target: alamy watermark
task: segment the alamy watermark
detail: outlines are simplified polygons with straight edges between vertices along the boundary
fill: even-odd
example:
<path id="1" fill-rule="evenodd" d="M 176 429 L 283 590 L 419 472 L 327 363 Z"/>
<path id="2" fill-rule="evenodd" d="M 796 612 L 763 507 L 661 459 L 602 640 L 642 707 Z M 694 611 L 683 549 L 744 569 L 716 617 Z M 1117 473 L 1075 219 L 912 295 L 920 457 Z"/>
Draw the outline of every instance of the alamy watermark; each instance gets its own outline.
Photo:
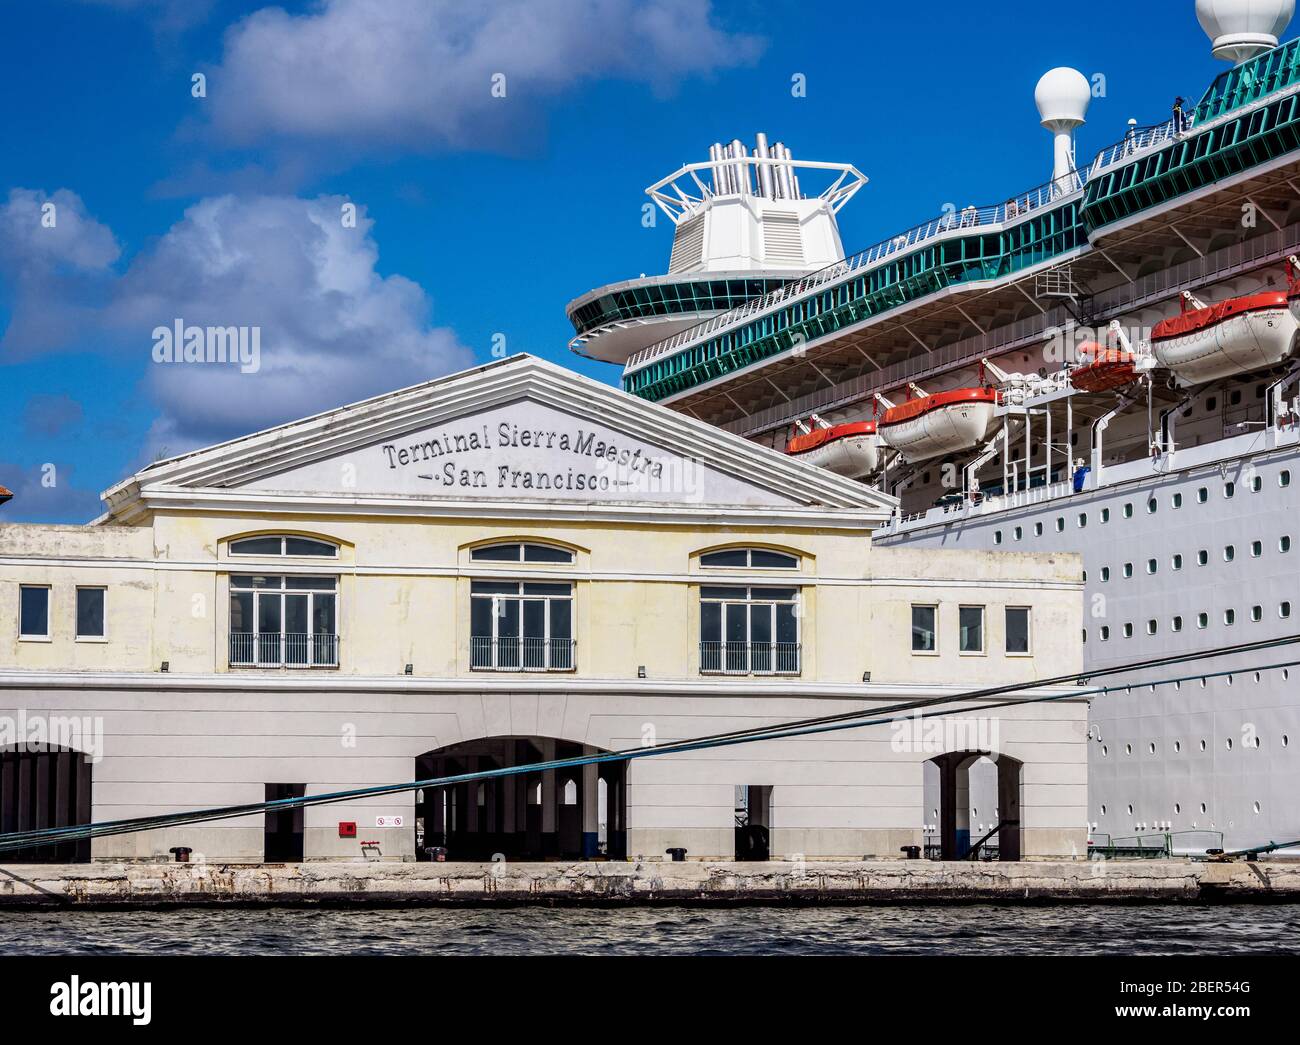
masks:
<path id="1" fill-rule="evenodd" d="M 181 364 L 224 364 L 237 365 L 242 373 L 248 374 L 260 371 L 261 331 L 260 326 L 208 326 L 186 325 L 183 319 L 176 318 L 171 326 L 157 326 L 152 332 L 153 343 L 152 356 L 155 363 Z"/>
<path id="2" fill-rule="evenodd" d="M 92 764 L 102 761 L 104 730 L 102 718 L 91 716 L 64 716 L 32 713 L 20 708 L 16 715 L 0 715 L 0 750 L 14 750 L 25 753 L 40 753 L 52 747 L 82 752 Z"/>

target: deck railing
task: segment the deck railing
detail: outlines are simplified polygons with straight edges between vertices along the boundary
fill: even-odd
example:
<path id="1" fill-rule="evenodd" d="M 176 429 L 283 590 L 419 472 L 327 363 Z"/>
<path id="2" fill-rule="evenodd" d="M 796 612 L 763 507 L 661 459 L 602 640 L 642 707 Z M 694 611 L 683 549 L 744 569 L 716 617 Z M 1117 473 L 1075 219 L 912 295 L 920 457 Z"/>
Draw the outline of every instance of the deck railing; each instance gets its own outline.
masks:
<path id="1" fill-rule="evenodd" d="M 229 662 L 231 666 L 278 667 L 338 667 L 339 635 L 323 633 L 253 633 L 231 632 Z"/>
<path id="2" fill-rule="evenodd" d="M 576 640 L 553 638 L 515 637 L 494 638 L 483 636 L 471 637 L 471 666 L 472 670 L 541 672 L 550 671 L 573 671 L 575 666 Z"/>

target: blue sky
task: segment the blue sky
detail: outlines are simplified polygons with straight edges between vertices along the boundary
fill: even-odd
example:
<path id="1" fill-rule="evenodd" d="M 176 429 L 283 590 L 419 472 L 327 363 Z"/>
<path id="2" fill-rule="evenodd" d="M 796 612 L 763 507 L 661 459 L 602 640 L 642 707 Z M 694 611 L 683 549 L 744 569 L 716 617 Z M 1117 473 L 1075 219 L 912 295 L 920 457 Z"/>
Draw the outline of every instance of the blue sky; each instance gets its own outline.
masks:
<path id="1" fill-rule="evenodd" d="M 1196 99 L 1219 70 L 1188 0 L 1148 4 L 1095 0 L 1079 18 L 1029 2 L 907 4 L 674 0 L 323 0 L 277 6 L 220 0 L 51 0 L 0 3 L 5 148 L 0 153 L 0 386 L 5 390 L 0 482 L 18 494 L 0 519 L 82 523 L 98 512 L 97 493 L 151 460 L 490 359 L 493 338 L 616 383 L 618 370 L 572 357 L 564 304 L 591 287 L 665 269 L 672 227 L 642 228 L 643 188 L 683 163 L 706 158 L 708 143 L 766 132 L 803 158 L 854 162 L 872 181 L 841 215 L 842 239 L 850 252 L 940 212 L 945 204 L 993 203 L 1050 177 L 1050 137 L 1038 126 L 1032 88 L 1048 67 L 1070 64 L 1106 83 L 1079 138 L 1082 158 L 1122 136 L 1130 115 L 1145 124 L 1166 118 L 1175 95 Z M 263 367 L 253 374 L 154 363 L 152 329 L 176 320 L 261 327 Z M 355 229 L 340 222 L 345 203 L 358 208 Z M 505 98 L 491 96 L 494 74 L 505 74 Z M 791 80 L 806 76 L 806 97 L 792 96 Z M 205 76 L 206 96 L 194 97 L 193 76 Z"/>

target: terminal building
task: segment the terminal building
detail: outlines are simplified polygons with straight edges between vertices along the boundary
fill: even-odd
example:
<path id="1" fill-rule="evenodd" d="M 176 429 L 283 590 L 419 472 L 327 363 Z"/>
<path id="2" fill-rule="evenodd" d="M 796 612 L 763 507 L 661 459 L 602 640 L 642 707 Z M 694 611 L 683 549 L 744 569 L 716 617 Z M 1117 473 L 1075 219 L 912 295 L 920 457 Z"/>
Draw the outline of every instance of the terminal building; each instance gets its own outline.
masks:
<path id="1" fill-rule="evenodd" d="M 517 356 L 151 465 L 104 493 L 105 514 L 86 526 L 0 524 L 0 833 L 96 822 L 394 784 L 586 754 L 651 748 L 679 740 L 1021 683 L 1010 708 L 972 697 L 945 707 L 948 716 L 493 779 L 25 850 L 4 861 L 163 860 L 181 846 L 210 861 L 421 860 L 442 846 L 450 859 L 658 858 L 679 847 L 692 859 L 896 858 L 906 845 L 955 859 L 985 835 L 1003 859 L 1068 857 L 1086 852 L 1088 698 L 1079 690 L 1034 688 L 1035 681 L 1082 669 L 1083 578 L 1077 555 L 881 548 L 872 541 L 898 504 L 877 490 L 529 356 Z M 995 808 L 972 808 L 968 774 L 974 762 L 996 763 Z"/>

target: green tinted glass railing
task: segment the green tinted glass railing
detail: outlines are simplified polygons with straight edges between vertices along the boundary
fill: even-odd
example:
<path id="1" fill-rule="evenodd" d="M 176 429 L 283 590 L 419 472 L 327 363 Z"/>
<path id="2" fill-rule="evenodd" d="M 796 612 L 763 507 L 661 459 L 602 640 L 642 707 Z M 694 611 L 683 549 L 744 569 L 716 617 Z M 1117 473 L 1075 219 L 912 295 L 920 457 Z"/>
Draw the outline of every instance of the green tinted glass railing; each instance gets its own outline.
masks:
<path id="1" fill-rule="evenodd" d="M 1089 233 L 1222 180 L 1244 172 L 1300 148 L 1300 94 L 1292 94 L 1218 124 L 1190 134 L 1161 149 L 1146 154 L 1129 163 L 1093 177 L 1086 185 L 1083 214 Z"/>
<path id="2" fill-rule="evenodd" d="M 768 294 L 795 278 L 793 274 L 789 277 L 706 279 L 630 287 L 604 294 L 572 311 L 569 318 L 579 336 L 612 322 L 732 309 L 754 298 Z"/>
<path id="3" fill-rule="evenodd" d="M 847 328 L 953 286 L 1003 277 L 1063 254 L 1086 242 L 1075 201 L 1008 229 L 946 240 L 868 272 L 859 272 L 797 300 L 669 355 L 665 355 L 623 377 L 624 390 L 653 401 L 661 400 Z"/>
<path id="4" fill-rule="evenodd" d="M 1272 93 L 1283 90 L 1300 82 L 1300 37 L 1221 74 L 1210 87 L 1191 115 L 1193 127 L 1255 102 Z"/>

